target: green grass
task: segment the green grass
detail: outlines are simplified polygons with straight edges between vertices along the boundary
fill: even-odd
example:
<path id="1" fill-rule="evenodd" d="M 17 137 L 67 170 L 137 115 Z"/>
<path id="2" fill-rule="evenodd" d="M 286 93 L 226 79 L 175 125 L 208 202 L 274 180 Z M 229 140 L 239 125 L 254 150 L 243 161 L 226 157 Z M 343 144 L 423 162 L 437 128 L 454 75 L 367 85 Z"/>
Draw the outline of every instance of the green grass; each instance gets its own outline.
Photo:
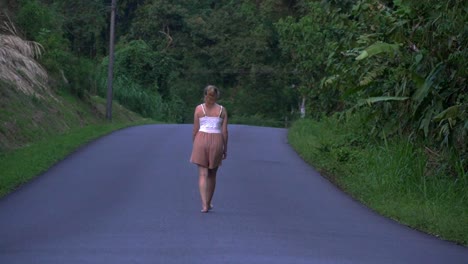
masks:
<path id="1" fill-rule="evenodd" d="M 18 91 L 12 86 L 0 81 L 0 104 L 3 108 L 0 112 L 0 197 L 7 194 L 46 170 L 78 148 L 92 140 L 116 130 L 129 126 L 156 122 L 154 120 L 146 119 L 124 108 L 117 103 L 113 103 L 113 114 L 112 123 L 105 120 L 106 100 L 97 96 L 91 96 L 84 100 L 78 98 L 65 90 L 58 91 L 54 98 L 38 98 L 26 95 Z"/>
<path id="2" fill-rule="evenodd" d="M 154 123 L 149 120 L 143 120 L 136 122 L 120 122 L 86 126 L 88 127 L 79 128 L 58 136 L 51 137 L 10 152 L 0 154 L 0 197 L 9 193 L 22 184 L 27 182 L 36 176 L 45 171 L 53 165 L 67 156 L 81 146 L 97 138 L 116 130 L 130 126 L 150 123 Z"/>
<path id="3" fill-rule="evenodd" d="M 460 244 L 468 245 L 468 177 L 465 172 L 456 177 L 445 174 L 443 170 L 430 162 L 430 158 L 423 148 L 413 145 L 404 138 L 396 138 L 386 141 L 372 140 L 367 134 L 366 128 L 362 127 L 362 121 L 357 117 L 347 121 L 334 118 L 324 118 L 320 122 L 309 120 L 301 120 L 296 122 L 289 131 L 289 142 L 303 158 L 346 192 L 377 212 L 411 227 Z"/>

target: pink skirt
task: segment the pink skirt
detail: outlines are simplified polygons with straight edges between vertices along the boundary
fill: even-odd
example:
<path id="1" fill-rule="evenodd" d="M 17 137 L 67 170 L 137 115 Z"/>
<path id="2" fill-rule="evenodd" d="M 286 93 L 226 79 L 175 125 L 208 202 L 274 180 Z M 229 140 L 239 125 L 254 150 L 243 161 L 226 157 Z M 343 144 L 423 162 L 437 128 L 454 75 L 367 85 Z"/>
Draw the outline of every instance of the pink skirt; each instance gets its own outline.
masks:
<path id="1" fill-rule="evenodd" d="M 193 145 L 192 153 L 191 155 L 190 162 L 207 168 L 212 169 L 216 168 L 220 166 L 222 162 L 222 157 L 224 149 L 223 137 L 221 133 L 213 133 L 197 132 Z"/>

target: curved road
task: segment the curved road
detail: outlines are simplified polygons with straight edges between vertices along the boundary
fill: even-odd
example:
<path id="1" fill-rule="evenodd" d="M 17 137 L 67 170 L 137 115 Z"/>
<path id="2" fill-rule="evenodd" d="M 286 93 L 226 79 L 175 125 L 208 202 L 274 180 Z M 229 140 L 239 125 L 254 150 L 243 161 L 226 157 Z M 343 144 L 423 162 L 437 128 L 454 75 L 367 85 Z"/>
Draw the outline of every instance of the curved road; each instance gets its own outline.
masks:
<path id="1" fill-rule="evenodd" d="M 445 263 L 449 264 L 468 263 L 468 249 L 413 230 L 376 214 L 341 192 L 300 159 L 287 143 L 287 130 L 279 129 L 231 125 L 229 156 L 219 171 L 217 191 L 214 200 L 215 210 L 207 214 L 200 213 L 196 166 L 188 162 L 191 149 L 191 125 L 148 125 L 125 129 L 106 136 L 80 149 L 39 177 L 10 195 L 0 200 L 0 264 L 31 263 L 57 264 L 92 263 L 100 264 L 157 263 L 282 263 L 370 263 L 374 264 L 395 263 Z"/>

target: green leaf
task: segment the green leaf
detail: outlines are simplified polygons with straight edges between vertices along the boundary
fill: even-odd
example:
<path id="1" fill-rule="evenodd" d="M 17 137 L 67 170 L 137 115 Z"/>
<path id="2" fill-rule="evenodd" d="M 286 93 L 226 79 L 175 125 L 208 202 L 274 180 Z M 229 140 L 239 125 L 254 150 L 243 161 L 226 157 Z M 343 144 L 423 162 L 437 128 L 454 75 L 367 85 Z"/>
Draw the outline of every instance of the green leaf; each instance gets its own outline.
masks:
<path id="1" fill-rule="evenodd" d="M 356 60 L 361 60 L 367 58 L 369 55 L 367 51 L 365 50 L 363 51 L 362 51 L 360 55 L 357 57 L 356 56 Z"/>
<path id="2" fill-rule="evenodd" d="M 415 63 L 416 65 L 420 63 L 423 58 L 423 55 L 421 54 L 417 54 L 419 55 L 416 55 L 415 59 Z"/>
<path id="3" fill-rule="evenodd" d="M 361 86 L 365 86 L 369 84 L 374 81 L 377 77 L 382 75 L 386 68 L 387 68 L 386 65 L 381 65 L 369 72 L 360 80 L 359 85 Z"/>
<path id="4" fill-rule="evenodd" d="M 381 42 L 376 42 L 367 48 L 363 51 L 361 53 L 356 59 L 357 61 L 382 53 L 391 53 L 398 52 L 399 50 L 399 45 L 397 44 L 392 44 Z"/>
<path id="5" fill-rule="evenodd" d="M 430 73 L 426 78 L 424 82 L 422 85 L 418 85 L 419 87 L 413 95 L 412 98 L 414 101 L 419 102 L 419 103 L 423 101 L 429 93 L 430 90 L 433 86 L 437 77 L 440 72 L 444 67 L 443 63 L 439 63 Z M 416 84 L 420 83 L 417 79 Z"/>
<path id="6" fill-rule="evenodd" d="M 419 129 L 423 130 L 424 132 L 425 137 L 427 137 L 429 133 L 429 126 L 431 122 L 432 118 L 431 118 L 433 114 L 433 110 L 431 109 L 427 111 L 426 112 L 425 116 L 421 119 Z"/>
<path id="7" fill-rule="evenodd" d="M 382 96 L 380 97 L 372 97 L 365 99 L 359 100 L 358 105 L 359 106 L 365 105 L 366 104 L 370 106 L 371 105 L 374 103 L 388 101 L 403 101 L 408 99 L 410 97 L 402 97 L 386 96 Z"/>
<path id="8" fill-rule="evenodd" d="M 433 116 L 433 121 L 437 122 L 441 121 L 445 119 L 454 119 L 458 117 L 460 106 L 458 105 L 453 106 L 449 107 L 434 117 Z"/>
<path id="9" fill-rule="evenodd" d="M 338 75 L 334 75 L 326 77 L 323 80 L 323 86 L 325 86 L 333 84 L 339 77 Z"/>

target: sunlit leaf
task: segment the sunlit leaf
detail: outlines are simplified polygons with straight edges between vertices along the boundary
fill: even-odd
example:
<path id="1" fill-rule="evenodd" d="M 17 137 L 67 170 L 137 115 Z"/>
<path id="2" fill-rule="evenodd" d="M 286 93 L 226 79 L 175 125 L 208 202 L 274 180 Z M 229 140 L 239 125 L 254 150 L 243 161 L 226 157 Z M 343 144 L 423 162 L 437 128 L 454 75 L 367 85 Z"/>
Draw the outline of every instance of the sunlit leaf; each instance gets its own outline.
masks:
<path id="1" fill-rule="evenodd" d="M 358 102 L 358 106 L 361 106 L 367 104 L 367 105 L 371 105 L 375 103 L 387 101 L 403 101 L 409 99 L 409 97 L 402 97 L 386 96 L 382 96 L 380 97 L 371 97 L 366 99 L 362 99 Z"/>
<path id="2" fill-rule="evenodd" d="M 356 56 L 356 60 L 360 60 L 382 53 L 393 53 L 398 51 L 399 49 L 399 45 L 397 44 L 392 44 L 381 42 L 376 42 L 367 48 L 363 51 L 361 53 L 357 58 Z"/>

